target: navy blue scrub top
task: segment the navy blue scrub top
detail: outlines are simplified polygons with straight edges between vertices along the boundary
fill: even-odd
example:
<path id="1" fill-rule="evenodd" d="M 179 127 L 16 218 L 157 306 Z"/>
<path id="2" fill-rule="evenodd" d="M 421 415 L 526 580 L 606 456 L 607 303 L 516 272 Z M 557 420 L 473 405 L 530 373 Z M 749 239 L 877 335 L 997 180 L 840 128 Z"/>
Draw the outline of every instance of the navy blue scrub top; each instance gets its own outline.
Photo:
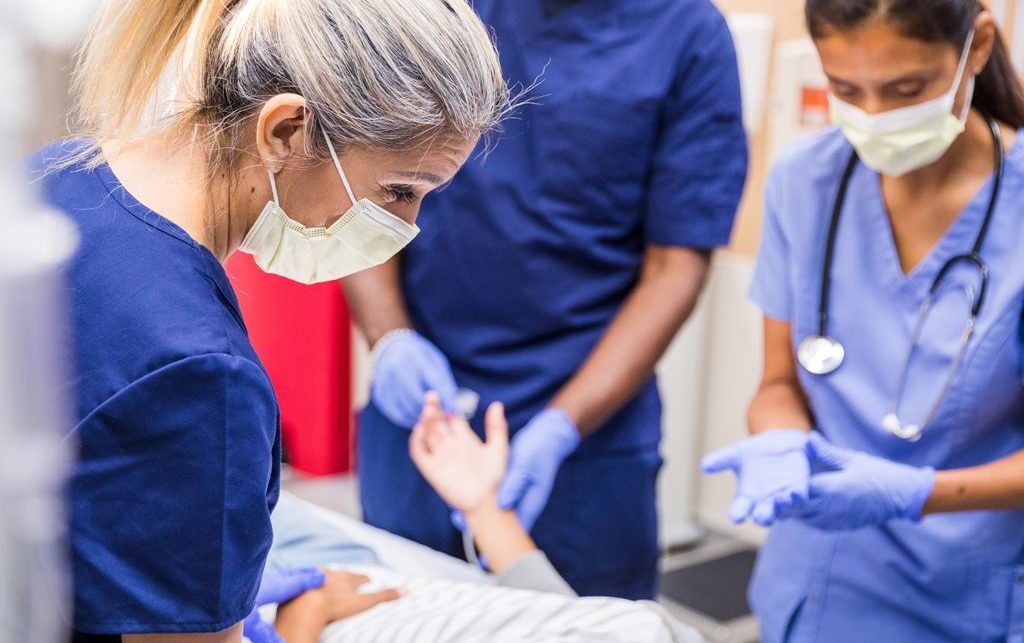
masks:
<path id="1" fill-rule="evenodd" d="M 57 143 L 41 150 L 29 161 L 47 201 L 73 218 L 81 234 L 81 248 L 68 272 L 74 350 L 73 387 L 78 399 L 73 438 L 80 452 L 69 487 L 76 630 L 94 634 L 219 631 L 238 623 L 250 613 L 272 539 L 270 513 L 278 496 L 280 443 L 278 407 L 268 378 L 250 344 L 232 288 L 221 265 L 212 254 L 175 225 L 136 201 L 120 184 L 107 164 L 91 170 L 78 163 L 55 172 L 47 169 L 81 148 L 81 143 Z"/>
<path id="2" fill-rule="evenodd" d="M 476 0 L 475 7 L 494 32 L 506 77 L 523 88 L 541 80 L 530 94 L 535 101 L 505 123 L 502 133 L 485 142 L 448 187 L 426 198 L 421 217 L 422 234 L 403 256 L 403 288 L 414 325 L 449 357 L 459 384 L 480 392 L 483 401 L 504 400 L 513 427 L 520 427 L 541 410 L 584 362 L 636 284 L 647 244 L 710 249 L 727 243 L 746 175 L 747 147 L 742 121 L 739 78 L 732 38 L 724 19 L 708 0 Z M 630 403 L 581 449 L 633 448 L 657 445 L 660 435 L 660 403 L 653 378 Z"/>

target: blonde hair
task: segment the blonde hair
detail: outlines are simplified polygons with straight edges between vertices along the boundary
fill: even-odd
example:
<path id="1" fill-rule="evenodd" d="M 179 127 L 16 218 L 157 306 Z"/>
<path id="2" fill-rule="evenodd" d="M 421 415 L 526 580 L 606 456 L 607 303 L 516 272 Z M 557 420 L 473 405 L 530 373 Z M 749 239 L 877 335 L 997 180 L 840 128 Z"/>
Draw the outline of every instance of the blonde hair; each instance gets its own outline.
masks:
<path id="1" fill-rule="evenodd" d="M 74 84 L 82 133 L 91 141 L 131 140 L 147 127 L 147 117 L 163 81 L 171 77 L 177 105 L 160 125 L 204 128 L 217 139 L 210 145 L 211 163 L 231 163 L 242 127 L 274 95 L 291 92 L 304 97 L 317 123 L 338 147 L 361 146 L 384 150 L 403 150 L 441 135 L 473 137 L 494 128 L 511 107 L 509 94 L 490 35 L 466 0 L 108 0 L 80 54 Z M 321 155 L 326 147 L 320 138 L 312 137 Z"/>

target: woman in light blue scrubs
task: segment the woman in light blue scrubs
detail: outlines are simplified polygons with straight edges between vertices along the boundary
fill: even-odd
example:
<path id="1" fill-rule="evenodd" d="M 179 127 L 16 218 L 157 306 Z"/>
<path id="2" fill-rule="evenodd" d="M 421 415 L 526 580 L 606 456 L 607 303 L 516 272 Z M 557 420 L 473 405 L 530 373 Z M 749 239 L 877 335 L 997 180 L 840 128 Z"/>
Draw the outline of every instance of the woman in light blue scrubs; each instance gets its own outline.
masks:
<path id="1" fill-rule="evenodd" d="M 740 484 L 729 517 L 773 526 L 759 558 L 749 595 L 767 642 L 853 642 L 1024 641 L 1024 414 L 1022 314 L 1024 307 L 1024 166 L 1024 97 L 993 18 L 976 0 L 808 0 L 808 24 L 829 80 L 836 127 L 794 148 L 780 160 L 769 181 L 763 240 L 751 293 L 765 313 L 765 374 L 749 414 L 752 437 L 705 458 L 705 471 L 734 470 Z"/>

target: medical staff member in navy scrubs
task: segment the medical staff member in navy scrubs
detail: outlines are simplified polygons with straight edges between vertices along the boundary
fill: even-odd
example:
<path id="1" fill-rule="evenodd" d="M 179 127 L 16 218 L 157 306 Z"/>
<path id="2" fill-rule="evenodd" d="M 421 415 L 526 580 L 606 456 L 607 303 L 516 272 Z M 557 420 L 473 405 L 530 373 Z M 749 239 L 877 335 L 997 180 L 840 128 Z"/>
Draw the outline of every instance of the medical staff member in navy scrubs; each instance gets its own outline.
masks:
<path id="1" fill-rule="evenodd" d="M 508 123 L 490 151 L 482 147 L 458 178 L 426 208 L 424 232 L 419 244 L 399 260 L 347 282 L 350 299 L 376 356 L 371 401 L 361 417 L 359 449 L 363 509 L 368 522 L 450 553 L 461 553 L 463 544 L 446 507 L 416 471 L 408 456 L 408 439 L 427 390 L 436 390 L 450 411 L 460 386 L 481 395 L 481 409 L 495 399 L 506 403 L 514 431 L 510 469 L 500 497 L 505 507 L 513 507 L 560 572 L 580 594 L 651 598 L 655 591 L 658 550 L 655 482 L 660 466 L 661 405 L 652 369 L 694 307 L 704 282 L 710 250 L 727 243 L 745 176 L 747 160 L 736 58 L 726 21 L 708 0 L 479 0 L 474 6 L 496 34 L 504 70 L 511 82 L 534 87 L 534 102 Z"/>
<path id="2" fill-rule="evenodd" d="M 708 471 L 734 470 L 740 482 L 730 516 L 773 526 L 759 557 L 749 594 L 766 643 L 957 642 L 1021 642 L 1024 636 L 1024 283 L 1024 93 L 992 14 L 976 0 L 807 0 L 808 25 L 829 79 L 835 127 L 792 148 L 778 163 L 767 186 L 764 234 L 750 295 L 765 312 L 765 369 L 763 383 L 750 408 L 751 437 L 706 458 Z"/>
<path id="3" fill-rule="evenodd" d="M 78 223 L 82 246 L 69 274 L 78 418 L 72 432 L 81 452 L 69 486 L 76 640 L 240 642 L 243 620 L 252 612 L 271 539 L 270 515 L 278 496 L 280 441 L 278 409 L 269 379 L 252 347 L 222 263 L 237 249 L 248 253 L 267 271 L 303 283 L 330 281 L 389 259 L 415 236 L 419 199 L 455 174 L 484 132 L 506 111 L 508 94 L 490 35 L 463 0 L 410 0 L 399 6 L 372 0 L 179 0 L 110 0 L 91 35 L 79 69 L 77 89 L 87 136 L 45 147 L 29 163 L 47 199 Z M 176 100 L 165 111 L 156 90 L 177 55 L 189 65 L 178 69 Z M 146 120 L 150 113 L 167 113 L 161 120 Z"/>

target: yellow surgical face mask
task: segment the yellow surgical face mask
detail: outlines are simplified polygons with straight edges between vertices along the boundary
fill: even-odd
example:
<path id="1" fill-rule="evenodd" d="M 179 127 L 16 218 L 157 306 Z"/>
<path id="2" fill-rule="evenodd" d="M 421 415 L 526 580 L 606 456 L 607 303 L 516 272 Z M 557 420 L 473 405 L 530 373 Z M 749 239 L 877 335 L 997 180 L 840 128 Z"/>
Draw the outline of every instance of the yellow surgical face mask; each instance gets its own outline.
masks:
<path id="1" fill-rule="evenodd" d="M 973 30 L 967 39 L 952 86 L 944 95 L 926 102 L 873 115 L 830 95 L 830 100 L 833 122 L 839 126 L 866 166 L 885 176 L 898 177 L 935 162 L 942 157 L 956 139 L 963 133 L 973 97 L 974 76 L 967 77 L 968 87 L 963 107 L 959 115 L 952 114 L 957 94 L 963 80 L 967 62 L 974 35 Z"/>
<path id="2" fill-rule="evenodd" d="M 348 211 L 329 227 L 308 227 L 288 217 L 280 204 L 274 173 L 268 173 L 273 196 L 241 244 L 240 251 L 250 254 L 263 271 L 281 276 L 303 284 L 311 284 L 337 280 L 363 270 L 382 264 L 398 253 L 418 235 L 419 228 L 402 220 L 368 199 L 357 200 L 341 165 L 332 143 L 324 131 L 330 154 L 352 204 Z"/>

